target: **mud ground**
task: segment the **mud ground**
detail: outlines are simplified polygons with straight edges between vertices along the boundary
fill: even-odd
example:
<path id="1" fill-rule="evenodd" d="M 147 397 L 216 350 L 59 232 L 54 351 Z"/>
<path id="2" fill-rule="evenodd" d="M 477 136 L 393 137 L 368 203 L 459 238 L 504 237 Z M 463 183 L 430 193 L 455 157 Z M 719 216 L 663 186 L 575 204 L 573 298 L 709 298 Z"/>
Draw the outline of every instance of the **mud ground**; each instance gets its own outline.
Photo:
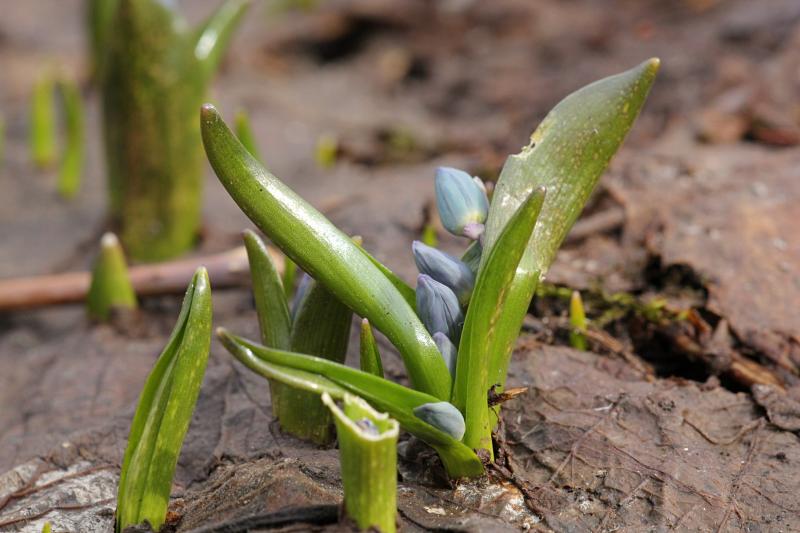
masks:
<path id="1" fill-rule="evenodd" d="M 408 438 L 401 445 L 399 519 L 403 531 L 800 531 L 800 387 L 800 232 L 800 148 L 800 5 L 796 1 L 692 0 L 669 2 L 622 0 L 449 2 L 327 0 L 309 12 L 286 12 L 257 1 L 235 41 L 211 98 L 228 118 L 241 108 L 249 111 L 263 156 L 272 169 L 347 232 L 362 235 L 369 250 L 410 280 L 414 274 L 409 242 L 418 236 L 433 200 L 432 171 L 438 164 L 461 166 L 485 178 L 495 178 L 506 155 L 518 151 L 541 118 L 560 98 L 589 81 L 627 68 L 650 56 L 661 56 L 663 68 L 646 108 L 550 272 L 547 289 L 533 305 L 512 363 L 511 383 L 529 391 L 505 405 L 499 464 L 487 481 L 449 486 L 428 450 Z M 178 297 L 150 298 L 133 326 L 90 326 L 78 306 L 0 315 L 0 531 L 35 531 L 49 520 L 57 531 L 107 531 L 111 528 L 119 464 L 138 392 L 177 315 Z M 85 269 L 106 221 L 97 96 L 88 84 L 79 1 L 41 0 L 7 4 L 0 20 L 0 109 L 7 123 L 6 155 L 0 173 L 0 277 Z M 349 530 L 337 520 L 342 496 L 336 450 L 314 448 L 282 434 L 271 417 L 267 385 L 231 359 L 215 342 L 198 407 L 178 466 L 172 510 L 177 531 Z M 57 198 L 54 173 L 33 170 L 26 148 L 28 95 L 37 75 L 53 65 L 82 82 L 88 108 L 89 150 L 83 187 L 72 203 Z M 209 171 L 200 253 L 230 249 L 248 224 Z M 214 292 L 214 322 L 246 335 L 257 335 L 253 302 L 244 289 Z M 563 289 L 582 289 L 594 327 L 589 353 L 567 349 Z M 340 147 L 336 165 L 322 169 L 313 158 L 319 138 L 334 135 Z M 199 20 L 216 2 L 193 0 L 190 18 Z M 400 362 L 385 345 L 389 375 L 402 379 Z M 441 234 L 443 247 L 455 250 L 461 245 Z"/>

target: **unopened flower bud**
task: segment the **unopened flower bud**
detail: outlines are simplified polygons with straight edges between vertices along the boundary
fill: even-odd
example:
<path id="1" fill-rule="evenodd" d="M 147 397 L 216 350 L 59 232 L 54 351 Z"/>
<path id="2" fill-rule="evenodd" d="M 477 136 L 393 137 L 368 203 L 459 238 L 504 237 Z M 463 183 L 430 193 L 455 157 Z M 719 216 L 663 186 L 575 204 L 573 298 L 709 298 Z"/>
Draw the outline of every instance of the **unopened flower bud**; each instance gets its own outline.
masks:
<path id="1" fill-rule="evenodd" d="M 418 418 L 444 432 L 460 442 L 465 432 L 465 422 L 462 414 L 456 407 L 449 403 L 442 401 L 443 402 L 429 403 L 417 407 L 413 411 Z"/>
<path id="2" fill-rule="evenodd" d="M 475 239 L 483 233 L 483 225 L 488 213 L 489 205 L 485 190 L 477 185 L 471 176 L 465 172 L 457 169 L 446 167 L 439 167 L 436 172 L 435 183 L 437 206 L 441 220 L 446 229 L 455 235 L 466 236 Z M 470 234 L 465 233 L 465 228 L 469 225 L 467 230 Z"/>
<path id="3" fill-rule="evenodd" d="M 449 287 L 456 295 L 461 305 L 466 307 L 474 287 L 475 277 L 472 271 L 465 263 L 450 255 L 435 248 L 426 245 L 419 241 L 414 241 L 412 248 L 415 262 L 420 273 L 427 274 L 435 280 Z"/>
<path id="4" fill-rule="evenodd" d="M 462 309 L 454 292 L 446 286 L 425 274 L 419 274 L 416 293 L 417 312 L 423 323 L 431 334 L 442 332 L 455 342 L 459 339 L 464 320 Z"/>
<path id="5" fill-rule="evenodd" d="M 444 360 L 452 377 L 455 378 L 458 352 L 456 347 L 444 333 L 440 332 L 435 332 L 432 337 Z"/>

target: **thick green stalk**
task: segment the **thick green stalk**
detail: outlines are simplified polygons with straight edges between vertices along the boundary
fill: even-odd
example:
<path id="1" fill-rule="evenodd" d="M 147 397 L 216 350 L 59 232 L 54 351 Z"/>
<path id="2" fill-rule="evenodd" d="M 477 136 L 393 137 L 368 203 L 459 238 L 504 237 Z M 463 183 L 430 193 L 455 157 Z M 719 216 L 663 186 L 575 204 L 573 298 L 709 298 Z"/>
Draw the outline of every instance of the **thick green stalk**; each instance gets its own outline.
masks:
<path id="1" fill-rule="evenodd" d="M 68 199 L 74 197 L 80 185 L 84 158 L 84 111 L 79 89 L 73 81 L 62 80 L 59 85 L 62 95 L 64 104 L 66 128 L 66 145 L 59 173 L 58 184 L 58 190 L 61 196 Z"/>
<path id="2" fill-rule="evenodd" d="M 360 339 L 360 370 L 382 378 L 384 374 L 379 350 L 370 325 L 367 318 L 361 320 Z"/>
<path id="3" fill-rule="evenodd" d="M 344 361 L 348 347 L 353 313 L 345 306 L 320 283 L 312 280 L 294 315 L 294 322 L 292 326 L 290 351 L 312 355 L 340 363 Z M 321 445 L 331 444 L 335 437 L 330 411 L 322 404 L 318 395 L 273 381 L 270 386 L 274 413 L 278 419 L 283 430 L 302 439 L 310 440 Z"/>
<path id="4" fill-rule="evenodd" d="M 582 299 L 578 291 L 573 291 L 570 300 L 570 322 L 571 330 L 569 336 L 571 346 L 579 350 L 587 350 L 587 340 L 585 334 L 587 326 L 585 312 Z"/>
<path id="5" fill-rule="evenodd" d="M 392 282 L 350 238 L 330 223 L 325 217 L 259 164 L 229 130 L 213 106 L 204 105 L 201 112 L 203 140 L 209 160 L 220 180 L 243 211 L 267 236 L 303 269 L 324 285 L 340 300 L 360 316 L 365 317 L 391 340 L 401 353 L 410 378 L 415 387 L 444 400 L 449 399 L 451 382 L 449 372 L 434 342 L 405 298 Z"/>
<path id="6" fill-rule="evenodd" d="M 179 318 L 167 344 L 146 381 L 132 422 L 119 483 L 115 529 L 117 533 L 129 526 L 146 522 L 156 531 L 164 524 L 174 472 L 183 440 L 190 423 L 203 378 L 209 352 L 212 311 L 210 286 L 206 269 L 201 266 L 194 275 L 185 295 Z"/>
<path id="7" fill-rule="evenodd" d="M 323 393 L 322 400 L 334 415 L 340 451 L 341 474 L 344 491 L 344 506 L 346 515 L 362 530 L 374 528 L 383 533 L 392 533 L 396 532 L 397 494 L 397 444 L 399 433 L 399 423 L 387 415 L 379 413 L 361 398 L 348 394 L 343 399 L 343 410 L 338 407 L 329 394 Z"/>
<path id="8" fill-rule="evenodd" d="M 31 103 L 30 144 L 32 158 L 35 165 L 40 168 L 50 167 L 55 162 L 57 146 L 56 137 L 56 116 L 54 98 L 54 82 L 52 75 L 48 73 L 40 78 L 34 86 Z"/>
<path id="9" fill-rule="evenodd" d="M 198 30 L 190 30 L 176 12 L 165 3 L 157 0 L 117 0 L 112 13 L 97 14 L 110 25 L 98 34 L 106 49 L 99 71 L 102 94 L 105 144 L 112 216 L 119 225 L 121 238 L 132 257 L 139 260 L 157 260 L 176 256 L 192 247 L 196 239 L 200 221 L 201 189 L 204 167 L 196 111 L 206 95 L 208 83 L 234 28 L 248 4 L 246 0 L 229 0 Z"/>
<path id="10" fill-rule="evenodd" d="M 536 189 L 531 193 L 507 224 L 479 272 L 472 295 L 459 347 L 452 402 L 464 415 L 466 426 L 463 442 L 472 449 L 484 449 L 493 458 L 493 449 L 491 435 L 492 424 L 490 419 L 488 401 L 490 363 L 503 346 L 498 344 L 497 339 L 507 335 L 506 329 L 518 327 L 515 322 L 510 322 L 505 307 L 512 281 L 542 207 L 545 196 L 544 189 Z"/>
<path id="11" fill-rule="evenodd" d="M 101 239 L 101 248 L 93 268 L 91 282 L 86 301 L 88 315 L 92 320 L 103 321 L 108 320 L 113 309 L 135 309 L 137 305 L 137 300 L 129 276 L 125 257 L 116 235 L 107 232 Z"/>
<path id="12" fill-rule="evenodd" d="M 602 173 L 630 130 L 644 103 L 657 73 L 659 60 L 651 59 L 623 73 L 600 80 L 569 95 L 550 112 L 532 135 L 530 144 L 519 153 L 508 158 L 495 188 L 484 236 L 483 265 L 510 217 L 534 187 L 545 187 L 548 191 L 539 219 L 511 286 L 505 310 L 510 325 L 496 341 L 503 347 L 494 354 L 490 365 L 489 384 L 504 386 L 512 349 L 537 284 L 548 268 L 567 233 L 579 215 Z"/>

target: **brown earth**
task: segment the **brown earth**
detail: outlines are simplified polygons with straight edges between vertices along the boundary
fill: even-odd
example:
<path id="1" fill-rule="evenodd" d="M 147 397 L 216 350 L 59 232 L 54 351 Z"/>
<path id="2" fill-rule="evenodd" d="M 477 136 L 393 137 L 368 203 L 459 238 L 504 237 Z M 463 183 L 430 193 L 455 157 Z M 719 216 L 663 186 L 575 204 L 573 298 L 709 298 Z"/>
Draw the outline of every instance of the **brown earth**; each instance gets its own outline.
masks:
<path id="1" fill-rule="evenodd" d="M 448 486 L 429 451 L 410 439 L 401 445 L 399 519 L 403 530 L 708 531 L 800 531 L 800 442 L 800 314 L 800 237 L 795 229 L 800 193 L 800 6 L 796 1 L 688 0 L 669 2 L 618 0 L 448 2 L 328 0 L 310 12 L 281 12 L 256 4 L 235 42 L 212 96 L 226 116 L 247 108 L 269 167 L 407 279 L 414 275 L 410 249 L 433 199 L 432 170 L 442 164 L 461 166 L 489 179 L 496 175 L 506 154 L 517 151 L 546 111 L 571 90 L 655 55 L 662 58 L 663 70 L 641 117 L 547 278 L 555 286 L 582 289 L 595 330 L 587 354 L 559 346 L 565 339 L 564 301 L 552 296 L 537 300 L 512 364 L 511 384 L 530 387 L 527 393 L 505 405 L 499 464 L 486 481 Z M 58 531 L 109 531 L 119 467 L 135 398 L 177 315 L 177 297 L 147 299 L 142 314 L 116 326 L 90 326 L 77 306 L 0 315 L 0 531 L 39 531 L 46 520 Z M 177 470 L 173 509 L 178 531 L 337 530 L 341 489 L 336 449 L 318 449 L 281 434 L 271 416 L 267 383 L 239 366 L 215 342 L 201 396 Z M 26 150 L 28 94 L 36 77 L 51 64 L 83 82 L 87 79 L 78 1 L 9 2 L 0 20 L 0 110 L 7 123 L 6 156 L 0 172 L 0 277 L 85 269 L 104 224 L 104 195 L 96 94 L 86 85 L 90 147 L 83 186 L 76 200 L 66 203 L 55 194 L 53 173 L 33 170 Z M 248 223 L 209 172 L 201 253 L 235 246 Z M 257 329 L 251 298 L 244 289 L 214 292 L 215 323 L 254 337 Z M 339 161 L 328 170 L 314 163 L 314 147 L 322 135 L 337 136 Z M 401 363 L 385 345 L 389 375 L 402 378 Z M 192 1 L 191 19 L 202 17 L 216 2 Z M 441 235 L 445 249 L 462 245 Z"/>

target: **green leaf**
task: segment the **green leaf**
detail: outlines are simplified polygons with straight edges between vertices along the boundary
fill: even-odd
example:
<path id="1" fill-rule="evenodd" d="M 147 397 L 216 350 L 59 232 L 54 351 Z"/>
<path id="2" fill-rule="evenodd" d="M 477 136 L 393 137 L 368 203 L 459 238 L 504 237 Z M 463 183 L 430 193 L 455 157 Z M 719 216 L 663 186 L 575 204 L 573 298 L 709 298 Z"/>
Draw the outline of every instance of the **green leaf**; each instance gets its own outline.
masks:
<path id="1" fill-rule="evenodd" d="M 362 371 L 383 378 L 384 373 L 378 346 L 375 340 L 369 321 L 366 319 L 362 319 L 360 333 L 360 367 Z"/>
<path id="2" fill-rule="evenodd" d="M 492 456 L 491 427 L 488 408 L 489 369 L 493 361 L 501 357 L 503 346 L 498 344 L 497 339 L 507 335 L 506 330 L 515 327 L 514 336 L 520 328 L 506 312 L 505 306 L 515 274 L 539 215 L 545 198 L 545 191 L 541 188 L 533 191 L 509 221 L 492 250 L 487 254 L 485 262 L 479 272 L 470 302 L 459 347 L 452 402 L 465 415 L 466 431 L 463 440 L 466 445 L 474 449 L 484 449 Z"/>
<path id="3" fill-rule="evenodd" d="M 359 247 L 370 261 L 380 270 L 389 281 L 400 293 L 412 309 L 416 310 L 416 294 L 415 290 L 386 266 L 369 253 L 360 243 L 357 243 Z"/>
<path id="4" fill-rule="evenodd" d="M 59 85 L 64 103 L 66 127 L 66 142 L 64 155 L 60 167 L 57 187 L 61 196 L 68 199 L 74 197 L 80 185 L 84 159 L 84 112 L 80 93 L 74 82 L 64 80 Z"/>
<path id="5" fill-rule="evenodd" d="M 234 31 L 250 4 L 250 0 L 227 0 L 202 24 L 195 31 L 193 56 L 198 64 L 201 77 L 206 80 L 210 78 L 217 69 Z"/>
<path id="6" fill-rule="evenodd" d="M 291 321 L 282 283 L 265 244 L 252 230 L 244 230 L 243 237 L 248 257 L 253 287 L 253 292 L 261 334 L 262 343 L 268 346 L 280 349 L 289 349 L 291 345 Z"/>
<path id="7" fill-rule="evenodd" d="M 535 187 L 546 187 L 548 194 L 526 252 L 519 266 L 510 291 L 505 313 L 509 315 L 508 322 L 517 326 L 507 328 L 504 336 L 498 337 L 497 343 L 504 347 L 504 356 L 494 362 L 490 369 L 489 382 L 504 385 L 511 350 L 537 284 L 548 268 L 567 233 L 579 215 L 602 173 L 630 130 L 645 101 L 659 66 L 659 59 L 650 59 L 628 71 L 595 82 L 569 95 L 550 112 L 531 137 L 531 143 L 518 154 L 510 156 L 505 164 L 495 188 L 484 237 L 483 265 L 511 216 Z"/>
<path id="8" fill-rule="evenodd" d="M 339 408 L 329 395 L 323 393 L 322 400 L 333 415 L 336 424 L 340 453 L 341 474 L 344 491 L 344 511 L 356 524 L 360 530 L 374 529 L 384 533 L 396 532 L 397 496 L 397 443 L 399 435 L 399 424 L 386 414 L 379 413 L 361 398 L 348 394 L 343 398 L 343 410 Z"/>
<path id="9" fill-rule="evenodd" d="M 334 398 L 342 399 L 347 390 L 321 375 L 271 363 L 258 357 L 250 350 L 235 344 L 230 344 L 226 337 L 221 337 L 223 343 L 236 358 L 252 371 L 266 378 L 303 391 L 313 392 L 318 395 L 326 392 Z"/>
<path id="10" fill-rule="evenodd" d="M 106 233 L 101 240 L 101 248 L 93 268 L 91 281 L 86 300 L 88 318 L 93 320 L 104 321 L 109 319 L 113 309 L 135 309 L 137 305 L 137 299 L 131 283 L 124 254 L 117 237 L 112 233 Z"/>
<path id="11" fill-rule="evenodd" d="M 401 353 L 410 378 L 415 387 L 443 399 L 449 398 L 451 382 L 449 373 L 432 339 L 404 297 L 385 275 L 349 237 L 334 226 L 326 218 L 260 165 L 247 151 L 229 130 L 213 106 L 207 104 L 202 108 L 201 125 L 204 145 L 210 162 L 220 180 L 243 211 L 277 246 L 310 275 L 322 283 L 346 305 L 359 315 L 366 318 L 389 338 Z"/>
<path id="12" fill-rule="evenodd" d="M 148 522 L 154 530 L 158 530 L 164 522 L 169 501 L 173 475 L 183 440 L 190 423 L 203 378 L 209 353 L 212 313 L 210 286 L 206 269 L 201 266 L 195 273 L 185 295 L 179 318 L 167 344 L 146 381 L 133 419 L 123 462 L 118 491 L 116 522 L 117 533 L 132 525 Z"/>
<path id="13" fill-rule="evenodd" d="M 375 408 L 388 413 L 400 422 L 402 427 L 433 447 L 440 456 L 449 475 L 454 478 L 480 476 L 483 472 L 482 463 L 475 453 L 463 444 L 442 431 L 422 421 L 414 415 L 413 410 L 421 405 L 438 402 L 437 398 L 425 393 L 404 387 L 398 384 L 341 364 L 317 357 L 271 349 L 234 335 L 221 328 L 216 331 L 225 347 L 238 359 L 243 360 L 257 358 L 274 365 L 291 368 L 319 375 L 365 399 Z"/>

